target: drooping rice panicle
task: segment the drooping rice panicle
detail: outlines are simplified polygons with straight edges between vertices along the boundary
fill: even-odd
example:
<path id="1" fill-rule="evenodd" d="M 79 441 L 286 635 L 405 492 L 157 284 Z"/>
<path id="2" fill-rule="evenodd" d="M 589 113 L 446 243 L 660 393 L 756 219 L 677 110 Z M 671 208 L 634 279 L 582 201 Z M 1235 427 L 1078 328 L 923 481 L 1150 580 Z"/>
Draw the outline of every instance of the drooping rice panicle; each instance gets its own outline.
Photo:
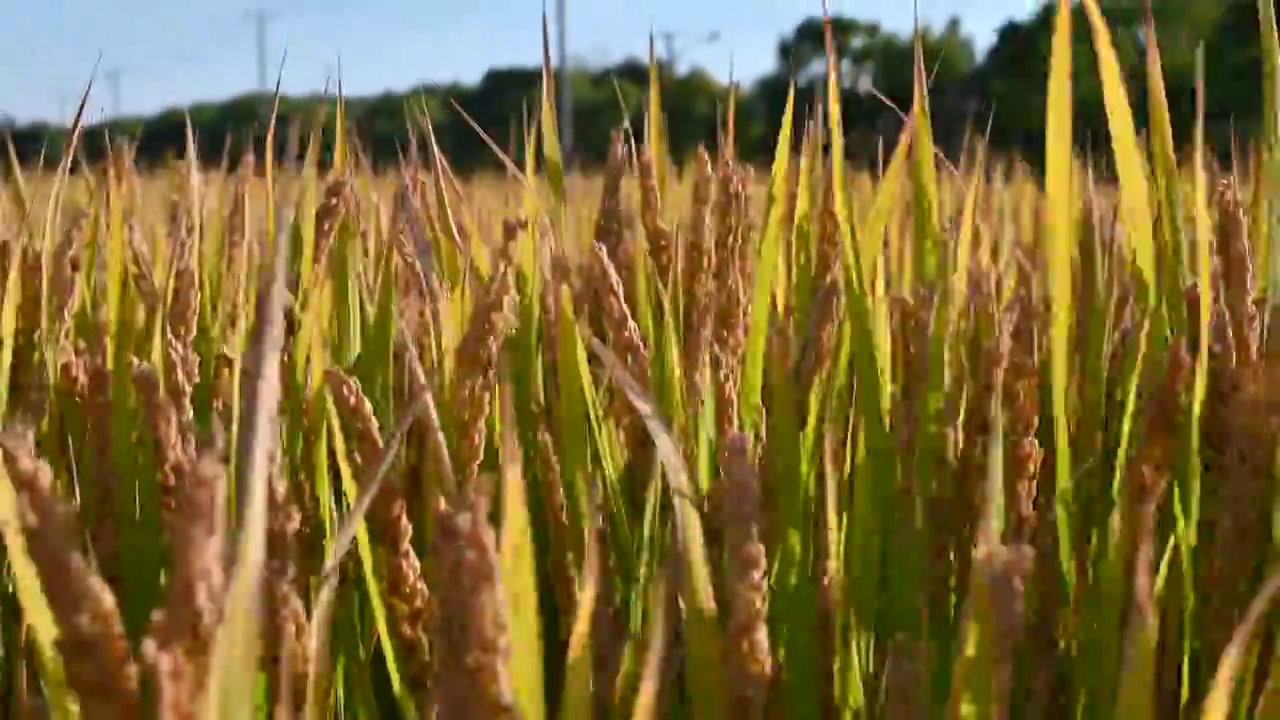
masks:
<path id="1" fill-rule="evenodd" d="M 593 261 L 592 283 L 596 288 L 595 294 L 599 303 L 598 311 L 607 341 L 623 361 L 629 374 L 644 386 L 648 387 L 649 369 L 649 353 L 626 301 L 626 293 L 621 280 L 604 247 L 597 243 L 592 245 Z M 619 397 L 611 404 L 610 411 L 629 445 L 633 444 L 637 433 L 640 429 L 625 398 Z"/>
<path id="2" fill-rule="evenodd" d="M 442 499 L 436 509 L 433 537 L 433 583 L 439 604 L 439 611 L 434 613 L 431 634 L 433 651 L 437 654 L 434 681 L 437 716 L 455 718 L 517 718 L 511 682 L 506 665 L 510 651 L 506 609 L 498 566 L 494 532 L 487 520 L 487 497 L 474 494 L 471 506 L 454 509 Z"/>
<path id="3" fill-rule="evenodd" d="M 693 169 L 694 175 L 690 216 L 681 260 L 683 309 L 683 374 L 686 386 L 685 395 L 689 404 L 689 416 L 696 417 L 700 410 L 706 387 L 703 374 L 707 366 L 714 318 L 713 269 L 716 258 L 716 248 L 712 232 L 711 217 L 715 176 L 710 157 L 704 148 L 700 148 Z"/>
<path id="4" fill-rule="evenodd" d="M 154 679 L 161 718 L 197 718 L 205 694 L 214 637 L 221 619 L 227 584 L 225 564 L 226 485 L 225 466 L 208 451 L 187 461 L 174 492 L 174 520 L 169 530 L 173 559 L 173 573 L 167 579 L 167 600 L 155 613 L 142 651 Z"/>
<path id="5" fill-rule="evenodd" d="M 577 569 L 583 551 L 575 541 L 570 524 L 561 468 L 555 449 L 554 441 L 546 422 L 545 413 L 539 413 L 536 451 L 538 480 L 541 490 L 542 503 L 549 523 L 550 555 L 547 560 L 558 607 L 565 628 L 570 628 L 576 608 Z"/>
<path id="6" fill-rule="evenodd" d="M 77 695 L 83 717 L 95 719 L 142 717 L 138 670 L 123 625 L 115 596 L 99 575 L 94 572 L 78 548 L 78 523 L 70 506 L 55 493 L 51 468 L 35 455 L 30 436 L 17 432 L 0 433 L 0 455 L 24 511 L 20 515 L 28 549 L 60 632 L 56 645 L 64 660 L 68 684 Z"/>
<path id="7" fill-rule="evenodd" d="M 455 351 L 455 366 L 459 369 L 453 400 L 456 442 L 452 459 L 460 493 L 466 498 L 475 494 L 485 447 L 486 421 L 490 408 L 490 398 L 496 379 L 497 355 L 511 322 L 511 301 L 514 291 L 511 245 L 520 226 L 509 221 L 504 227 L 503 243 L 492 276 L 477 298 L 464 334 Z"/>
<path id="8" fill-rule="evenodd" d="M 767 607 L 766 584 L 767 571 L 765 549 L 759 538 L 759 491 L 755 467 L 745 435 L 736 432 L 721 451 L 721 465 L 725 490 L 720 510 L 725 550 L 724 583 L 727 605 L 726 663 L 733 684 L 734 714 L 746 718 L 763 718 L 773 673 L 773 663 L 766 620 Z"/>
<path id="9" fill-rule="evenodd" d="M 1009 311 L 1013 313 L 1008 364 L 1004 371 L 1004 391 L 1006 430 L 1009 450 L 1005 466 L 1005 506 L 1007 515 L 1006 536 L 1009 543 L 1032 543 L 1037 525 L 1037 485 L 1044 454 L 1038 439 L 1040 415 L 1040 378 L 1037 341 L 1035 330 L 1038 325 L 1036 307 L 1029 288 L 1016 296 Z"/>
<path id="10" fill-rule="evenodd" d="M 675 239 L 671 230 L 661 218 L 661 199 L 652 155 L 647 147 L 640 154 L 641 219 L 648 241 L 648 251 L 653 259 L 658 278 L 664 287 L 669 287 L 675 265 Z"/>
<path id="11" fill-rule="evenodd" d="M 297 557 L 299 529 L 303 518 L 292 495 L 289 479 L 283 472 L 284 464 L 278 460 L 270 485 L 267 574 L 265 580 L 266 607 L 268 640 L 265 644 L 264 666 L 269 669 L 273 692 L 273 713 L 276 718 L 294 718 L 305 706 L 309 662 L 307 640 L 309 633 L 307 607 L 304 600 L 306 588 L 305 578 L 299 577 Z"/>
<path id="12" fill-rule="evenodd" d="M 402 488 L 395 482 L 385 482 L 377 492 L 369 511 L 370 538 L 381 553 L 382 581 L 385 585 L 397 642 L 404 655 L 409 683 L 419 697 L 425 697 L 430 684 L 431 658 L 428 648 L 429 622 L 432 601 L 420 562 L 413 546 L 413 524 L 408 516 Z M 362 487 L 371 482 L 383 460 L 385 450 L 377 419 L 358 382 L 336 369 L 326 370 L 325 379 L 340 415 L 346 419 L 353 438 L 354 454 L 353 469 Z"/>

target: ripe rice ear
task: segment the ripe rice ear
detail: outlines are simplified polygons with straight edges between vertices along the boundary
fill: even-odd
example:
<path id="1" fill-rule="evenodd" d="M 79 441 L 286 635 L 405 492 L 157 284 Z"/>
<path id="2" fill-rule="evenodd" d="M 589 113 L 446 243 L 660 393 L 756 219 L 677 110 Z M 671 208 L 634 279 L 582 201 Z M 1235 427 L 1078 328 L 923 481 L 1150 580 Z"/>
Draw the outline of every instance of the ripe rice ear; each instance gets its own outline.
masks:
<path id="1" fill-rule="evenodd" d="M 20 516 L 28 550 L 59 631 L 56 646 L 63 659 L 67 682 L 79 698 L 81 714 L 88 720 L 129 719 L 140 717 L 139 672 L 126 637 L 115 596 L 78 549 L 78 529 L 73 509 L 54 492 L 51 467 L 35 455 L 30 436 L 20 433 L 0 432 L 0 455 L 23 509 Z"/>

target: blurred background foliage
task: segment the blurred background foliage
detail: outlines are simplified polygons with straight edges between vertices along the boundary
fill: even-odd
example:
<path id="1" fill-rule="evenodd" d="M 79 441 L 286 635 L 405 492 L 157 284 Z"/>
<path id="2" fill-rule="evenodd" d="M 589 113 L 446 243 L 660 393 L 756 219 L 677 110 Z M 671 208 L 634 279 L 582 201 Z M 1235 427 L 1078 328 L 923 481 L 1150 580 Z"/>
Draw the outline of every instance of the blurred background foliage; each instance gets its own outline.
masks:
<path id="1" fill-rule="evenodd" d="M 1005 24 L 984 56 L 980 55 L 958 19 L 922 30 L 925 62 L 931 74 L 931 105 L 937 145 L 950 156 L 960 148 L 966 133 L 990 129 L 992 149 L 1038 164 L 1043 155 L 1043 113 L 1052 21 L 1052 4 L 1026 19 Z M 1204 43 L 1209 98 L 1206 131 L 1209 146 L 1229 155 L 1234 141 L 1250 139 L 1259 128 L 1262 111 L 1259 31 L 1255 3 L 1200 0 L 1164 0 L 1154 3 L 1176 143 L 1189 143 L 1193 113 L 1194 59 L 1197 46 Z M 394 163 L 407 146 L 406 110 L 421 102 L 429 111 L 438 142 L 458 173 L 498 167 L 492 150 L 467 116 L 503 150 L 519 152 L 526 109 L 536 105 L 540 67 L 493 68 L 476 85 L 424 85 L 402 92 L 346 99 L 350 129 L 374 164 Z M 870 165 L 895 142 L 912 95 L 912 37 L 850 17 L 835 17 L 833 29 L 841 59 L 845 131 L 852 163 Z M 186 117 L 189 113 L 202 158 L 238 157 L 247 142 L 262 141 L 271 102 L 258 93 L 171 110 L 153 116 L 116 119 L 88 129 L 81 147 L 87 161 L 102 158 L 107 136 L 133 138 L 139 164 L 151 164 L 184 154 Z M 797 79 L 797 108 L 813 108 L 825 74 L 821 19 L 813 16 L 783 35 L 778 42 L 774 71 L 739 88 L 736 106 L 738 157 L 753 162 L 769 162 L 791 78 Z M 572 73 L 574 103 L 573 163 L 583 169 L 599 165 L 607 154 L 611 129 L 622 119 L 641 125 L 648 61 L 639 55 L 609 68 L 576 68 Z M 698 67 L 676 75 L 663 66 L 664 109 L 668 117 L 670 149 L 677 162 L 689 157 L 701 143 L 716 148 L 716 116 L 727 104 L 730 87 Z M 1102 97 L 1095 71 L 1087 21 L 1078 7 L 1075 24 L 1075 138 L 1080 150 L 1101 150 L 1109 146 Z M 1117 0 L 1104 6 L 1132 94 L 1141 94 L 1144 0 Z M 23 164 L 56 162 L 68 130 L 42 123 L 7 128 Z M 280 117 L 285 125 L 308 126 L 332 103 L 322 96 L 281 98 Z M 281 132 L 278 151 L 290 152 L 290 135 Z M 808 113 L 797 113 L 794 120 L 799 131 Z M 1145 97 L 1134 96 L 1133 107 L 1145 108 Z M 1146 121 L 1141 111 L 1136 118 L 1141 132 Z"/>

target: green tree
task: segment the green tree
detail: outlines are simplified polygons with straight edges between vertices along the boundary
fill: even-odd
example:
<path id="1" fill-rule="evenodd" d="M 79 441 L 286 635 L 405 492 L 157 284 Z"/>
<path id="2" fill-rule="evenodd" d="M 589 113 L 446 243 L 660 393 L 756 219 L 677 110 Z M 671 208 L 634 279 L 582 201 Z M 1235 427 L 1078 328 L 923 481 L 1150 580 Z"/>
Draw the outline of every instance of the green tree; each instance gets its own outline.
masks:
<path id="1" fill-rule="evenodd" d="M 1043 155 L 1044 118 L 1049 55 L 1053 24 L 1053 6 L 1047 5 L 1026 21 L 1006 23 L 997 33 L 997 39 L 976 72 L 976 89 L 986 105 L 985 110 L 993 114 L 992 137 L 1001 147 L 1021 149 L 1035 162 Z M 1073 123 L 1078 144 L 1100 150 L 1107 148 L 1106 122 L 1101 86 L 1097 78 L 1096 61 L 1088 20 L 1078 4 L 1073 14 L 1073 86 L 1076 116 Z M 1119 8 L 1108 6 L 1106 14 L 1120 64 L 1126 75 L 1126 85 L 1131 91 L 1143 82 L 1140 15 L 1122 4 Z"/>
<path id="2" fill-rule="evenodd" d="M 1052 6 L 1047 4 L 1028 17 L 1004 24 L 987 54 L 980 59 L 957 17 L 938 27 L 922 26 L 919 37 L 928 74 L 935 142 L 954 157 L 967 127 L 991 119 L 994 147 L 1035 161 L 1042 155 L 1045 82 L 1052 26 Z M 476 84 L 430 85 L 346 101 L 346 116 L 366 155 L 377 164 L 395 163 L 407 149 L 419 108 L 428 110 L 437 140 L 457 173 L 497 167 L 496 157 L 481 132 L 506 151 L 519 151 L 523 124 L 539 106 L 540 67 L 493 68 Z M 1194 59 L 1197 46 L 1205 46 L 1210 134 L 1216 148 L 1227 150 L 1235 132 L 1247 137 L 1260 127 L 1261 54 L 1256 5 L 1249 1 L 1227 3 L 1198 0 L 1152 0 L 1177 141 L 1188 139 L 1194 112 Z M 830 21 L 841 80 L 847 147 L 852 160 L 873 160 L 880 141 L 891 147 L 912 101 L 915 36 L 851 17 L 835 16 Z M 156 163 L 184 154 L 188 116 L 202 157 L 208 164 L 239 157 L 249 143 L 262 143 L 271 98 L 252 93 L 223 101 L 167 110 L 148 118 L 129 118 L 85 129 L 80 146 L 91 162 L 104 156 L 107 135 L 125 135 L 135 142 L 140 164 Z M 739 91 L 737 107 L 737 149 L 741 157 L 767 163 L 778 131 L 790 81 L 797 81 L 796 137 L 825 94 L 826 62 L 823 20 L 808 17 L 778 39 L 774 70 Z M 632 58 L 607 68 L 577 68 L 569 75 L 574 97 L 574 161 L 589 167 L 604 160 L 612 130 L 625 121 L 641 129 L 648 81 L 648 62 Z M 678 162 L 687 159 L 700 142 L 713 147 L 730 88 L 701 69 L 676 74 L 660 65 L 670 147 Z M 1073 33 L 1077 144 L 1105 151 L 1106 125 L 1088 23 L 1077 6 Z M 1140 126 L 1145 125 L 1144 28 L 1146 0 L 1102 0 Z M 56 163 L 67 138 L 67 128 L 33 124 L 3 129 L 23 163 Z M 333 98 L 314 96 L 281 98 L 277 151 L 299 151 L 298 132 L 309 132 Z"/>

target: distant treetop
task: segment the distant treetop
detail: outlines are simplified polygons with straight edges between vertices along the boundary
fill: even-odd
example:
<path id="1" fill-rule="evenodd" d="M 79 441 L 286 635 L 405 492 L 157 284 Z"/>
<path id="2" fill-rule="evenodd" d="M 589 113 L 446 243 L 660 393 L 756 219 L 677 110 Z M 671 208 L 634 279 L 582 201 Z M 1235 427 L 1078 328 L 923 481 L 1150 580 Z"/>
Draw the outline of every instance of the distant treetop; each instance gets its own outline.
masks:
<path id="1" fill-rule="evenodd" d="M 1044 97 L 1052 14 L 1048 5 L 1032 16 L 1003 25 L 985 56 L 980 57 L 958 18 L 920 29 L 924 60 L 931 77 L 930 98 L 935 139 L 941 149 L 953 154 L 971 127 L 984 127 L 990 117 L 992 145 L 1036 162 L 1042 152 Z M 523 124 L 538 106 L 539 66 L 492 68 L 476 85 L 426 84 L 408 90 L 345 100 L 346 114 L 366 156 L 378 164 L 394 163 L 406 151 L 420 111 L 429 113 L 436 139 L 458 173 L 498 166 L 491 147 L 453 105 L 460 107 L 503 150 L 519 152 Z M 1215 146 L 1227 147 L 1231 132 L 1248 137 L 1261 125 L 1261 48 L 1255 2 L 1213 3 L 1202 0 L 1164 0 L 1153 5 L 1177 142 L 1186 141 L 1191 127 L 1195 48 L 1203 42 L 1211 99 L 1206 125 Z M 913 37 L 855 18 L 837 15 L 832 21 L 852 161 L 871 159 L 881 141 L 891 146 L 912 100 Z M 167 111 L 149 117 L 114 120 L 83 134 L 85 156 L 101 157 L 105 134 L 125 134 L 136 142 L 139 162 L 159 162 L 184 153 L 188 115 L 204 162 L 215 163 L 240 156 L 246 142 L 261 143 L 272 102 L 258 93 Z M 768 161 L 791 80 L 797 83 L 798 108 L 815 108 L 826 74 L 822 21 L 815 17 L 804 20 L 778 39 L 774 70 L 738 89 L 736 125 L 739 157 Z M 574 163 L 588 167 L 604 160 L 612 128 L 626 120 L 642 128 L 649 66 L 643 60 L 629 59 L 607 68 L 574 67 L 570 73 L 574 100 Z M 701 142 L 714 147 L 720 114 L 727 105 L 729 87 L 699 68 L 676 74 L 660 65 L 670 149 L 679 158 L 688 157 Z M 1074 26 L 1076 137 L 1081 146 L 1106 143 L 1106 125 L 1087 23 L 1082 15 Z M 1105 8 L 1140 126 L 1145 125 L 1142 3 L 1107 3 Z M 23 163 L 55 162 L 68 130 L 42 123 L 15 127 L 12 118 L 0 112 L 0 122 Z M 290 148 L 290 133 L 310 126 L 333 98 L 312 96 L 281 98 L 279 150 Z"/>

